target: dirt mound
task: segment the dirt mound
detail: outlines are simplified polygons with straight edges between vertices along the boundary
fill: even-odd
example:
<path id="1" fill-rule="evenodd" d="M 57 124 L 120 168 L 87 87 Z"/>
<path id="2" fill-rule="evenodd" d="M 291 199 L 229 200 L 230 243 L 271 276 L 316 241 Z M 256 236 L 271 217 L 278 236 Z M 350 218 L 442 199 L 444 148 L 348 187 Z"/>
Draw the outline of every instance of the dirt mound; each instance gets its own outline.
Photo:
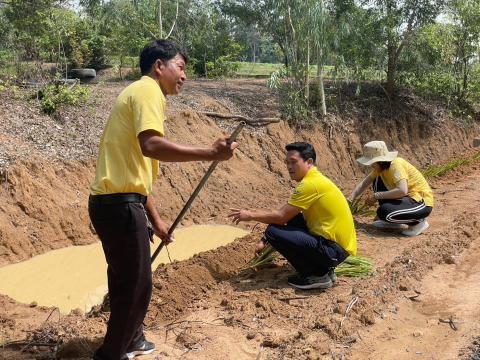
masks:
<path id="1" fill-rule="evenodd" d="M 149 311 L 146 320 L 146 324 L 152 324 L 159 321 L 175 319 L 184 314 L 191 312 L 193 304 L 201 300 L 203 296 L 219 283 L 235 277 L 253 255 L 252 251 L 254 242 L 258 242 L 260 234 L 252 234 L 235 241 L 229 245 L 199 254 L 188 260 L 159 266 L 154 274 L 153 293 Z"/>

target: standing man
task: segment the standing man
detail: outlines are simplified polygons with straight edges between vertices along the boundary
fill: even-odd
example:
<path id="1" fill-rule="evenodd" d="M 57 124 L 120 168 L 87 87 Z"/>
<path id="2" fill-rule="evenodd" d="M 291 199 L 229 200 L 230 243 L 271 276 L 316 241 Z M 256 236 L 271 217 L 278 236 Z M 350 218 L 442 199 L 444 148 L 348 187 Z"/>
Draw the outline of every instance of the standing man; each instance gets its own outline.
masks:
<path id="1" fill-rule="evenodd" d="M 151 298 L 152 284 L 149 242 L 154 234 L 167 244 L 173 240 L 168 234 L 169 228 L 157 212 L 152 194 L 152 185 L 159 172 L 159 162 L 228 160 L 232 155 L 237 143 L 227 144 L 227 137 L 221 137 L 210 147 L 183 145 L 164 139 L 164 126 L 167 95 L 179 94 L 186 78 L 185 69 L 187 57 L 177 45 L 167 40 L 156 40 L 145 46 L 140 55 L 141 79 L 131 84 L 120 93 L 114 105 L 100 141 L 95 180 L 90 186 L 89 209 L 90 219 L 101 241 L 107 263 L 108 286 L 111 311 L 103 344 L 94 354 L 94 360 L 111 360 L 130 359 L 136 356 L 153 352 L 155 345 L 145 339 L 142 325 Z"/>
<path id="2" fill-rule="evenodd" d="M 330 288 L 336 280 L 333 269 L 342 262 L 350 255 L 356 255 L 356 236 L 353 219 L 347 202 L 344 196 L 334 183 L 326 177 L 315 167 L 316 155 L 314 148 L 311 144 L 303 142 L 296 142 L 286 146 L 286 164 L 291 179 L 299 182 L 287 204 L 276 210 L 245 210 L 233 209 L 230 215 L 236 223 L 243 221 L 257 221 L 269 224 L 262 240 L 257 246 L 257 250 L 261 250 L 267 242 L 283 255 L 297 271 L 297 275 L 288 278 L 288 284 L 301 289 Z"/>

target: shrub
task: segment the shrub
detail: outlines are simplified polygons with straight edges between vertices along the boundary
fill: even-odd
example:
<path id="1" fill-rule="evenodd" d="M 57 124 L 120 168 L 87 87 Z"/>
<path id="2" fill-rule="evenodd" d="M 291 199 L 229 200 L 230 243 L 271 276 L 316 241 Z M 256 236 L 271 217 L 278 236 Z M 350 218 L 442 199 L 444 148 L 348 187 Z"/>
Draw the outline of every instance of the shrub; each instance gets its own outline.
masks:
<path id="1" fill-rule="evenodd" d="M 38 92 L 38 96 L 42 110 L 43 111 L 48 114 L 52 114 L 60 108 L 67 105 L 76 105 L 80 103 L 85 102 L 88 96 L 88 88 L 81 86 L 73 86 L 73 87 L 61 84 L 49 84 Z"/>

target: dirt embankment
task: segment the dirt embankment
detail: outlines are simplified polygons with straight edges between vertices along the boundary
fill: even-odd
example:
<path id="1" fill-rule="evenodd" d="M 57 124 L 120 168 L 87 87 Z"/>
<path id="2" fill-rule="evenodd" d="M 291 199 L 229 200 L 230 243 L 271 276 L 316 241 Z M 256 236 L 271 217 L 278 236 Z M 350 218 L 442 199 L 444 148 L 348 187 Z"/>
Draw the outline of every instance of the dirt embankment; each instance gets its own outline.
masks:
<path id="1" fill-rule="evenodd" d="M 467 127 L 442 115 L 437 118 L 418 110 L 418 104 L 409 99 L 390 106 L 386 112 L 381 108 L 358 106 L 347 113 L 329 117 L 327 122 L 310 129 L 294 130 L 285 123 L 272 124 L 264 128 L 246 128 L 240 138 L 240 149 L 232 160 L 219 166 L 185 218 L 184 224 L 212 222 L 225 222 L 226 209 L 231 206 L 273 207 L 285 201 L 289 194 L 291 185 L 283 161 L 285 144 L 292 141 L 304 140 L 313 143 L 317 151 L 319 168 L 343 189 L 350 189 L 362 171 L 355 161 L 363 143 L 372 139 L 382 139 L 419 167 L 442 162 L 461 153 L 470 146 L 476 127 Z M 95 95 L 86 109 L 64 111 L 63 124 L 42 114 L 31 104 L 26 104 L 14 99 L 12 104 L 0 106 L 0 111 L 6 118 L 6 131 L 0 140 L 15 163 L 0 172 L 0 265 L 20 261 L 49 250 L 66 246 L 93 243 L 96 239 L 89 226 L 87 210 L 88 185 L 94 175 L 94 160 L 92 156 L 113 99 L 123 85 L 97 85 L 93 90 Z M 167 137 L 185 143 L 209 144 L 223 131 L 229 132 L 235 125 L 228 121 L 217 122 L 195 111 L 200 110 L 211 110 L 224 113 L 242 113 L 251 116 L 276 116 L 278 111 L 274 96 L 258 82 L 233 81 L 229 84 L 206 82 L 192 83 L 180 98 L 172 98 L 167 129 Z M 207 168 L 208 163 L 186 163 L 182 164 L 162 164 L 160 177 L 155 187 L 155 196 L 164 217 L 170 220 L 174 218 Z M 22 111 L 30 117 L 27 128 L 21 116 Z M 15 148 L 29 150 L 16 153 Z M 255 112 L 249 104 L 255 105 Z"/>
<path id="2" fill-rule="evenodd" d="M 262 229 L 258 226 L 252 234 L 227 246 L 201 254 L 189 260 L 161 266 L 154 274 L 154 292 L 146 323 L 149 337 L 156 342 L 165 358 L 231 359 L 337 359 L 350 355 L 368 359 L 378 339 L 396 348 L 395 358 L 409 359 L 413 348 L 435 359 L 452 357 L 435 356 L 434 340 L 441 336 L 443 349 L 457 355 L 479 329 L 466 314 L 480 314 L 480 309 L 472 300 L 459 307 L 453 301 L 454 296 L 475 296 L 470 291 L 476 279 L 467 269 L 478 269 L 479 262 L 465 254 L 480 248 L 479 211 L 473 199 L 479 199 L 480 166 L 463 167 L 433 183 L 437 203 L 428 232 L 417 238 L 407 238 L 379 232 L 369 225 L 370 219 L 356 218 L 360 253 L 372 259 L 377 267 L 373 275 L 363 279 L 340 279 L 334 288 L 325 292 L 300 292 L 286 286 L 286 277 L 293 271 L 284 260 L 278 259 L 273 266 L 258 273 L 240 270 L 251 255 L 252 247 Z M 344 190 L 351 189 L 362 173 L 355 161 L 365 141 L 382 138 L 391 147 L 420 167 L 458 156 L 469 148 L 478 126 L 466 127 L 450 119 L 418 109 L 418 100 L 407 99 L 384 110 L 358 105 L 345 114 L 330 117 L 326 123 L 310 129 L 294 130 L 284 123 L 273 124 L 264 129 L 247 128 L 239 139 L 241 147 L 232 160 L 219 166 L 184 220 L 184 224 L 212 222 L 224 224 L 227 209 L 232 206 L 273 207 L 284 202 L 292 191 L 283 162 L 285 143 L 302 140 L 313 143 L 317 151 L 319 168 Z M 95 165 L 89 147 L 86 152 L 76 149 L 62 158 L 62 147 L 45 152 L 38 142 L 32 145 L 19 129 L 20 119 L 3 107 L 0 112 L 16 117 L 0 141 L 29 148 L 29 161 L 19 157 L 0 176 L 0 265 L 16 262 L 55 248 L 97 241 L 89 225 L 86 203 Z M 167 126 L 167 137 L 186 143 L 211 143 L 222 130 L 230 131 L 234 125 L 227 122 L 216 122 L 195 110 L 242 113 L 252 117 L 261 114 L 249 106 L 264 107 L 262 115 L 267 116 L 277 110 L 271 95 L 254 83 L 232 81 L 227 90 L 219 83 L 192 83 L 180 98 L 174 99 Z M 0 335 L 9 341 L 27 338 L 34 343 L 68 342 L 60 357 L 88 358 L 104 331 L 107 314 L 95 311 L 87 316 L 76 314 L 61 316 L 51 309 L 21 305 L 4 296 L 0 296 Z M 207 168 L 208 163 L 162 164 L 162 173 L 155 187 L 155 198 L 165 218 L 173 219 Z M 95 104 L 104 117 L 95 116 L 96 128 L 102 126 L 112 99 L 121 86 L 98 86 Z M 4 358 L 41 357 L 52 353 L 50 348 L 28 346 L 25 353 L 24 343 L 0 353 Z M 405 333 L 399 332 L 392 337 L 390 328 L 413 326 L 407 312 L 418 299 L 420 305 L 412 309 L 423 315 L 428 324 Z M 452 334 L 438 319 L 451 316 L 462 329 Z M 434 293 L 439 281 L 451 285 L 452 297 Z M 371 358 L 380 359 L 390 358 L 389 346 L 384 346 Z M 448 271 L 449 267 L 462 271 L 461 282 L 472 286 L 457 286 L 458 273 Z M 84 135 L 97 142 L 99 132 L 89 129 Z M 40 126 L 44 118 L 37 114 L 32 126 Z M 84 124 L 87 115 L 79 111 Z M 71 160 L 71 153 L 82 160 Z M 446 278 L 433 277 L 437 272 Z M 434 309 L 439 302 L 441 312 Z M 399 351 L 407 345 L 408 352 Z M 56 127 L 51 130 L 60 136 Z"/>

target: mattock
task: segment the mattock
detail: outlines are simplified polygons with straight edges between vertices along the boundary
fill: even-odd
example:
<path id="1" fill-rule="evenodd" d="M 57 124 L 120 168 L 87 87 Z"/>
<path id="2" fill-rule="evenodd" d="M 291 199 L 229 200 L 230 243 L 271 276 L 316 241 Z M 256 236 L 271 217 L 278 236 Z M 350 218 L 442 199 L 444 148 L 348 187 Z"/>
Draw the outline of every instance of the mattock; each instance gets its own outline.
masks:
<path id="1" fill-rule="evenodd" d="M 171 235 L 177 226 L 180 222 L 187 211 L 198 194 L 205 184 L 208 179 L 220 161 L 216 160 L 211 163 L 211 164 L 207 171 L 187 201 L 177 217 L 169 229 L 168 234 Z M 245 122 L 241 122 L 235 129 L 232 133 L 227 141 L 228 146 L 229 145 L 234 142 L 241 131 L 246 124 Z M 151 263 L 153 263 L 156 258 L 165 245 L 165 242 L 162 241 L 151 257 Z"/>

